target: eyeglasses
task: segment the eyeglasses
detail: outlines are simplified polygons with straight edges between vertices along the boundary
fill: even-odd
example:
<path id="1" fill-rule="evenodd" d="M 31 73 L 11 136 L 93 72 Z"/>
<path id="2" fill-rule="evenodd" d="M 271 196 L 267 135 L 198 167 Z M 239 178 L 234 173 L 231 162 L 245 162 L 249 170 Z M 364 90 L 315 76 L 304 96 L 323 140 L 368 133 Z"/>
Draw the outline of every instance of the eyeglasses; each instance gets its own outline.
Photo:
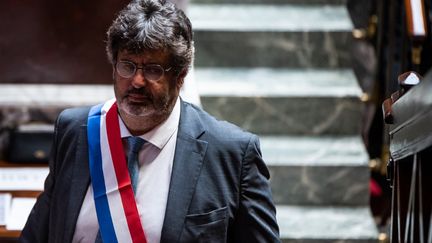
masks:
<path id="1" fill-rule="evenodd" d="M 160 65 L 156 64 L 150 64 L 139 67 L 134 63 L 129 61 L 121 61 L 116 63 L 116 70 L 119 75 L 124 78 L 129 78 L 133 77 L 136 73 L 138 69 L 142 69 L 143 75 L 145 79 L 152 82 L 156 82 L 158 81 L 164 76 L 165 72 L 170 72 L 171 68 L 172 67 L 165 69 Z"/>

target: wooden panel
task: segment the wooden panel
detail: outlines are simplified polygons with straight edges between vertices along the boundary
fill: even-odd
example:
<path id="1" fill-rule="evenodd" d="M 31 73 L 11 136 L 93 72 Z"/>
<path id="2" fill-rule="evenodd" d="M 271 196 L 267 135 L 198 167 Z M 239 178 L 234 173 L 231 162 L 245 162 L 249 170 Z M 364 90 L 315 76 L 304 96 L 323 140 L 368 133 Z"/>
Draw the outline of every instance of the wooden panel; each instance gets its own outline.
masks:
<path id="1" fill-rule="evenodd" d="M 3 239 L 10 238 L 18 238 L 20 235 L 21 231 L 17 231 L 5 230 L 7 229 L 3 226 L 0 226 L 0 242 L 3 242 Z"/>
<path id="2" fill-rule="evenodd" d="M 105 50 L 105 34 L 117 12 L 130 1 L 124 0 L 94 0 L 90 1 L 82 0 L 69 1 L 65 0 L 41 0 L 37 1 L 27 0 L 1 0 L 0 5 L 0 55 L 0 83 L 112 83 L 112 69 L 106 57 Z"/>

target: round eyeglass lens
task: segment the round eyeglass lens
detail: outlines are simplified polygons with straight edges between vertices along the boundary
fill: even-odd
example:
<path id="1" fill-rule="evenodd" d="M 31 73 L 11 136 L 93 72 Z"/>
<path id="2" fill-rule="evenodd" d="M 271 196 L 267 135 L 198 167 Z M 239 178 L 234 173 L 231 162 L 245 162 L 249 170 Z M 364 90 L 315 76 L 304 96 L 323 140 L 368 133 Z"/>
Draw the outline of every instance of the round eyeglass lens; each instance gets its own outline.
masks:
<path id="1" fill-rule="evenodd" d="M 118 72 L 120 76 L 127 78 L 128 78 L 132 77 L 135 73 L 136 69 L 136 67 L 133 63 L 125 62 L 118 62 L 116 68 L 117 66 L 117 72 Z"/>
<path id="2" fill-rule="evenodd" d="M 143 71 L 146 78 L 147 79 L 153 81 L 157 81 L 161 79 L 164 73 L 164 71 L 162 67 L 158 65 L 148 65 L 143 67 Z"/>

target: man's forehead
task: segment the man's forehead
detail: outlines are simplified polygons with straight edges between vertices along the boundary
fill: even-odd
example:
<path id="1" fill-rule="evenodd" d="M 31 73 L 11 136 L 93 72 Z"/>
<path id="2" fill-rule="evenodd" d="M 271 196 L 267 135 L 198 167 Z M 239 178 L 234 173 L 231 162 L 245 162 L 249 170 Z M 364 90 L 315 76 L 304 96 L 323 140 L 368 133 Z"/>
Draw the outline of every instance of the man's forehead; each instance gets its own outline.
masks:
<path id="1" fill-rule="evenodd" d="M 118 56 L 119 59 L 123 58 L 134 59 L 168 59 L 169 55 L 168 51 L 164 50 L 165 49 L 151 50 L 143 50 L 138 52 L 125 49 L 123 49 L 119 51 Z"/>

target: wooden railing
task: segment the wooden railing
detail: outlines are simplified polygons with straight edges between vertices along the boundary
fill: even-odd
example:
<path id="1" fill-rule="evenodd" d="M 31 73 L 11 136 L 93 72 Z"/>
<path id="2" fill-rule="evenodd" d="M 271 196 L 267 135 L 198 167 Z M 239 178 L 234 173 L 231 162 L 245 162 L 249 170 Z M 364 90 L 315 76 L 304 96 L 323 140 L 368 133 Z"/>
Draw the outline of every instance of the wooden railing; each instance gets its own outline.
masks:
<path id="1" fill-rule="evenodd" d="M 388 165 L 388 177 L 391 183 L 393 193 L 392 197 L 391 242 L 431 243 L 432 239 L 431 209 L 432 203 L 432 70 L 424 78 L 420 78 L 421 82 L 410 90 L 406 91 L 409 87 L 402 85 L 403 90 L 393 95 L 393 97 L 387 100 L 384 110 L 386 121 L 390 126 L 390 148 L 391 158 Z"/>

